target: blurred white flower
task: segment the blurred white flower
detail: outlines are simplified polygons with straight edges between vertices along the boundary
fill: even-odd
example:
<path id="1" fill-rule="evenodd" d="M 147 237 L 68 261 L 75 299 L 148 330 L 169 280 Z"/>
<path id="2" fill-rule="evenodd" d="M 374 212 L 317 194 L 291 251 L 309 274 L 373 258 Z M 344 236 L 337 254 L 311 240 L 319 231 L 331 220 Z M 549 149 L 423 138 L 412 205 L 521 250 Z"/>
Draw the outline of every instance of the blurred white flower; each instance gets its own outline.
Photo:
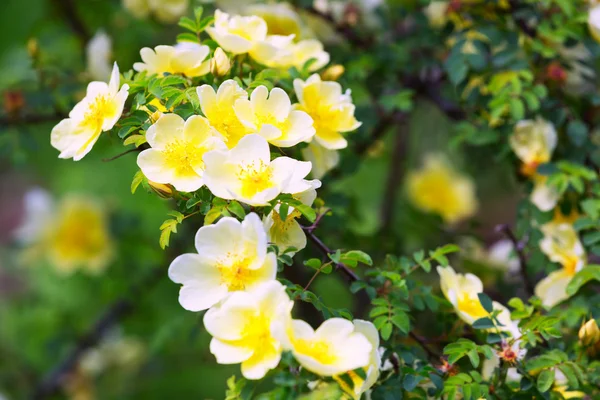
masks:
<path id="1" fill-rule="evenodd" d="M 22 244 L 28 245 L 39 241 L 48 229 L 53 220 L 55 213 L 55 204 L 50 194 L 46 190 L 36 187 L 29 190 L 25 195 L 23 199 L 24 206 L 23 219 L 19 226 L 13 233 L 15 240 Z"/>
<path id="2" fill-rule="evenodd" d="M 111 60 L 112 56 L 112 43 L 111 39 L 103 30 L 99 30 L 88 43 L 86 48 L 87 62 L 87 70 L 93 80 L 102 81 L 107 81 L 110 77 L 112 66 Z"/>

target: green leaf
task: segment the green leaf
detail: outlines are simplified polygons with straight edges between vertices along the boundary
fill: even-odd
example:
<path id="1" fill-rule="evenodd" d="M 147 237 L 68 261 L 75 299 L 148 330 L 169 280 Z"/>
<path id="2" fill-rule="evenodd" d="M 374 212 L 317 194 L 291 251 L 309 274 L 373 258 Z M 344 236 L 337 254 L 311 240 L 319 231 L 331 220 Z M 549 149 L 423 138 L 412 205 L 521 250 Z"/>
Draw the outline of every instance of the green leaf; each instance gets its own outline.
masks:
<path id="1" fill-rule="evenodd" d="M 495 326 L 493 322 L 490 318 L 480 318 L 473 323 L 473 328 L 478 329 L 491 329 L 495 327 Z"/>
<path id="2" fill-rule="evenodd" d="M 282 203 L 279 208 L 279 209 L 278 213 L 282 221 L 285 221 L 287 218 L 289 210 L 289 205 L 286 203 Z"/>
<path id="3" fill-rule="evenodd" d="M 240 203 L 234 200 L 228 204 L 227 209 L 233 214 L 240 219 L 244 219 L 246 215 L 246 213 L 244 209 Z"/>
<path id="4" fill-rule="evenodd" d="M 597 243 L 600 242 L 600 231 L 595 231 L 597 232 L 592 232 L 588 233 L 583 236 L 583 243 L 587 246 L 589 246 Z"/>
<path id="5" fill-rule="evenodd" d="M 586 124 L 579 120 L 575 120 L 570 122 L 567 127 L 567 134 L 570 140 L 574 145 L 579 147 L 586 143 L 588 135 L 588 129 Z"/>
<path id="6" fill-rule="evenodd" d="M 399 312 L 397 313 L 396 313 L 392 316 L 391 321 L 397 328 L 405 334 L 407 334 L 410 330 L 410 320 L 407 314 L 403 312 Z"/>
<path id="7" fill-rule="evenodd" d="M 478 293 L 478 297 L 481 304 L 485 310 L 490 314 L 493 310 L 493 304 L 491 299 L 484 293 Z"/>
<path id="8" fill-rule="evenodd" d="M 474 368 L 477 368 L 479 364 L 480 360 L 480 358 L 477 351 L 476 350 L 472 350 L 468 352 L 467 355 L 470 361 Z"/>
<path id="9" fill-rule="evenodd" d="M 199 39 L 198 38 L 195 34 L 187 32 L 183 33 L 180 33 L 177 37 L 177 42 L 187 42 L 200 43 Z"/>
<path id="10" fill-rule="evenodd" d="M 569 283 L 566 289 L 567 294 L 571 296 L 575 294 L 581 287 L 590 281 L 595 280 L 600 282 L 600 265 L 588 265 L 578 272 L 574 276 Z"/>
<path id="11" fill-rule="evenodd" d="M 146 178 L 142 172 L 141 170 L 136 172 L 133 178 L 131 185 L 131 193 L 134 194 L 139 186 Z"/>
<path id="12" fill-rule="evenodd" d="M 380 330 L 382 339 L 387 340 L 391 337 L 392 330 L 393 328 L 391 323 L 389 322 L 385 322 L 387 323 L 384 323 Z"/>
<path id="13" fill-rule="evenodd" d="M 380 306 L 373 308 L 369 314 L 370 319 L 371 318 L 374 318 L 381 315 L 385 315 L 389 314 L 390 310 L 389 307 L 385 306 Z"/>
<path id="14" fill-rule="evenodd" d="M 538 390 L 543 393 L 549 390 L 552 385 L 554 381 L 554 371 L 550 369 L 546 369 L 541 372 L 538 377 L 536 385 Z"/>
<path id="15" fill-rule="evenodd" d="M 183 16 L 185 17 L 181 17 L 178 23 L 179 26 L 192 32 L 196 33 L 197 31 L 197 25 L 196 21 L 195 21 L 190 18 Z"/>
<path id="16" fill-rule="evenodd" d="M 314 222 L 316 219 L 316 211 L 309 206 L 307 206 L 303 204 L 297 204 L 299 205 L 294 205 L 294 208 L 298 210 L 309 222 Z"/>
<path id="17" fill-rule="evenodd" d="M 311 259 L 304 261 L 304 265 L 305 265 L 313 269 L 318 270 L 321 266 L 322 264 L 320 260 L 316 258 L 311 258 Z"/>
<path id="18" fill-rule="evenodd" d="M 339 262 L 352 267 L 356 267 L 359 262 L 367 265 L 372 266 L 373 262 L 370 256 L 364 252 L 357 250 L 353 250 L 342 254 Z"/>
<path id="19" fill-rule="evenodd" d="M 511 99 L 509 103 L 511 115 L 514 120 L 517 121 L 524 119 L 525 115 L 525 107 L 522 100 L 514 98 L 512 99 Z"/>

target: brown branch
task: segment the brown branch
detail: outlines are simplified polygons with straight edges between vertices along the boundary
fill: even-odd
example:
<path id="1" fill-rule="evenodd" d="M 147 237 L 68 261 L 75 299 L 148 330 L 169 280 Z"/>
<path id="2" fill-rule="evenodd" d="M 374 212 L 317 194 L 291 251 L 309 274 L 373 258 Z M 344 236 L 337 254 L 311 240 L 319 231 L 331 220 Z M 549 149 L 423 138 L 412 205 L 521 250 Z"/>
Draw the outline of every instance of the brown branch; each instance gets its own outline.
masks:
<path id="1" fill-rule="evenodd" d="M 522 276 L 525 289 L 529 296 L 532 296 L 535 292 L 534 286 L 528 274 L 527 269 L 527 260 L 524 252 L 525 242 L 518 240 L 514 233 L 511 229 L 507 224 L 501 224 L 496 227 L 496 231 L 504 234 L 512 243 L 516 253 L 518 257 L 521 276 Z"/>
<path id="2" fill-rule="evenodd" d="M 136 152 L 140 152 L 150 147 L 148 145 L 144 146 L 143 144 L 140 146 L 135 148 L 129 149 L 121 153 L 109 158 L 105 158 L 101 160 L 104 162 L 110 162 L 120 158 L 125 155 L 131 153 Z"/>
<path id="3" fill-rule="evenodd" d="M 433 361 L 438 361 L 441 359 L 441 355 L 438 354 L 430 348 L 424 340 L 413 332 L 411 331 L 409 334 L 410 338 L 411 338 L 420 345 L 421 348 L 425 351 L 429 358 Z"/>
<path id="4" fill-rule="evenodd" d="M 388 172 L 384 195 L 380 211 L 381 229 L 384 232 L 388 231 L 392 223 L 393 215 L 393 211 L 395 210 L 398 188 L 402 180 L 403 173 L 402 168 L 402 164 L 406 150 L 406 144 L 408 135 L 407 128 L 407 123 L 403 123 L 398 125 L 393 149 Z"/>
<path id="5" fill-rule="evenodd" d="M 326 256 L 330 255 L 336 253 L 330 249 L 316 236 L 313 234 L 312 230 L 308 230 L 304 228 L 306 232 L 308 239 Z M 336 269 L 344 273 L 351 282 L 358 281 L 360 280 L 360 277 L 349 268 L 343 264 L 331 260 Z"/>
<path id="6" fill-rule="evenodd" d="M 0 126 L 15 126 L 19 125 L 40 124 L 52 122 L 57 122 L 69 116 L 58 112 L 54 114 L 42 115 L 31 115 L 15 116 L 13 117 L 9 116 L 0 118 Z"/>
<path id="7" fill-rule="evenodd" d="M 357 47 L 366 49 L 371 45 L 373 41 L 372 37 L 365 38 L 360 36 L 351 26 L 345 23 L 338 23 L 332 15 L 328 13 L 324 13 L 311 6 L 302 9 L 307 12 L 323 19 L 330 23 L 338 33 L 351 43 L 357 46 Z"/>
<path id="8" fill-rule="evenodd" d="M 74 0 L 52 0 L 55 9 L 59 11 L 65 19 L 68 24 L 76 35 L 80 38 L 84 45 L 86 43 L 91 39 L 91 36 L 87 29 L 85 23 L 81 20 L 77 14 L 77 9 L 73 1 Z"/>

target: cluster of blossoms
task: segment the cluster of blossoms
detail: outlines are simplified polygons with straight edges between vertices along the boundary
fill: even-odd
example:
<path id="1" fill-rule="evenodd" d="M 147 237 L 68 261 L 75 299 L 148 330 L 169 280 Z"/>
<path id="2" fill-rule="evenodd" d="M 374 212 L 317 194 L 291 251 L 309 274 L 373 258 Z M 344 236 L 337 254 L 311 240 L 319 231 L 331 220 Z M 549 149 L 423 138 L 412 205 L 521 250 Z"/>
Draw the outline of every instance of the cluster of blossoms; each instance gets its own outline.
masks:
<path id="1" fill-rule="evenodd" d="M 149 127 L 143 132 L 145 148 L 138 156 L 137 164 L 147 179 L 155 185 L 170 185 L 180 192 L 194 192 L 205 186 L 217 198 L 245 203 L 253 212 L 272 205 L 262 218 L 255 212 L 248 213 L 241 221 L 232 217 L 224 217 L 199 229 L 195 238 L 196 253 L 179 255 L 170 265 L 168 274 L 171 280 L 182 285 L 178 301 L 185 309 L 196 312 L 205 310 L 204 325 L 213 338 L 209 348 L 220 364 L 241 363 L 242 374 L 249 379 L 260 379 L 278 365 L 284 350 L 289 350 L 303 367 L 319 376 L 336 378 L 350 373 L 354 383 L 351 396 L 359 396 L 377 380 L 380 365 L 378 333 L 372 323 L 360 320 L 351 321 L 341 318 L 329 318 L 316 330 L 302 320 L 292 319 L 293 301 L 277 278 L 277 256 L 268 250 L 271 243 L 291 255 L 306 246 L 306 237 L 297 220 L 301 213 L 289 206 L 284 214 L 276 200 L 280 194 L 287 194 L 306 206 L 312 206 L 321 183 L 318 179 L 308 180 L 313 163 L 271 154 L 274 148 L 289 148 L 304 143 L 303 153 L 314 159 L 323 158 L 314 154 L 342 149 L 348 144 L 343 134 L 359 127 L 351 97 L 337 82 L 323 80 L 317 73 L 305 79 L 294 79 L 293 88 L 298 102 L 293 104 L 286 90 L 259 85 L 251 90 L 242 86 L 240 80 L 226 79 L 217 85 L 201 84 L 195 88 L 201 113 L 184 118 L 168 109 L 156 98 L 150 102 L 155 112 L 145 106 L 138 109 L 148 112 Z M 142 61 L 132 67 L 143 76 L 179 75 L 191 80 L 210 74 L 214 79 L 227 75 L 232 66 L 229 58 L 247 54 L 262 66 L 280 69 L 308 65 L 308 72 L 317 71 L 329 62 L 329 56 L 317 40 L 295 40 L 295 36 L 270 34 L 266 21 L 257 16 L 232 16 L 217 10 L 214 21 L 206 30 L 219 47 L 213 51 L 206 45 L 188 42 L 140 50 Z M 51 144 L 60 151 L 59 157 L 80 160 L 89 152 L 102 133 L 114 128 L 126 108 L 130 85 L 120 85 L 119 69 L 115 63 L 108 83 L 91 81 L 84 99 L 52 130 Z M 351 372 L 364 367 L 365 379 Z"/>

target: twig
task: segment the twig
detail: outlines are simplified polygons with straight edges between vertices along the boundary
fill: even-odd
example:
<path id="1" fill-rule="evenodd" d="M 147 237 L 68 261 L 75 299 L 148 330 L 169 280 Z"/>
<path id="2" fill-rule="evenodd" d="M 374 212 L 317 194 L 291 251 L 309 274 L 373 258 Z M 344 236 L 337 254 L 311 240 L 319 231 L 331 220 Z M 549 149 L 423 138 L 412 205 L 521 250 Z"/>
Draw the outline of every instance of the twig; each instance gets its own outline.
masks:
<path id="1" fill-rule="evenodd" d="M 530 296 L 535 293 L 534 286 L 527 272 L 527 262 L 526 257 L 524 253 L 524 247 L 525 243 L 518 240 L 513 232 L 510 227 L 506 224 L 501 224 L 496 227 L 496 231 L 504 234 L 511 242 L 517 254 L 519 262 L 520 271 L 526 291 Z"/>
<path id="2" fill-rule="evenodd" d="M 341 24 L 336 21 L 332 15 L 328 13 L 324 13 L 311 6 L 310 7 L 302 8 L 306 11 L 327 21 L 332 24 L 335 29 L 339 34 L 343 36 L 350 42 L 358 47 L 363 48 L 368 48 L 372 44 L 373 38 L 364 38 L 357 34 L 357 33 L 352 27 L 347 24 Z"/>
<path id="3" fill-rule="evenodd" d="M 330 208 L 327 208 L 319 214 L 316 218 L 313 224 L 309 226 L 304 227 L 303 225 L 302 230 L 303 228 L 306 232 L 307 231 L 311 232 L 317 228 L 321 220 L 330 210 Z"/>
<path id="4" fill-rule="evenodd" d="M 109 158 L 105 158 L 101 160 L 104 162 L 110 162 L 120 158 L 125 155 L 134 152 L 140 152 L 145 149 L 140 146 L 132 149 L 127 150 L 115 156 Z"/>
<path id="5" fill-rule="evenodd" d="M 112 304 L 95 323 L 89 331 L 78 340 L 74 347 L 64 359 L 64 360 L 51 370 L 39 385 L 35 389 L 32 399 L 36 400 L 48 398 L 61 389 L 65 379 L 78 364 L 83 355 L 91 348 L 97 345 L 108 332 L 125 316 L 133 311 L 138 303 L 139 293 L 160 282 L 165 273 L 164 268 L 161 266 L 155 268 L 145 279 L 137 284 L 123 296 Z"/>
<path id="6" fill-rule="evenodd" d="M 410 337 L 417 342 L 420 346 L 427 354 L 432 361 L 439 361 L 441 357 L 442 356 L 438 354 L 431 349 L 424 340 L 417 335 L 413 332 L 411 331 L 409 334 Z"/>
<path id="7" fill-rule="evenodd" d="M 5 126 L 18 125 L 39 124 L 52 122 L 56 122 L 60 120 L 68 117 L 67 115 L 58 113 L 47 115 L 28 115 L 17 117 L 6 117 L 0 118 L 0 126 L 7 125 Z"/>
<path id="8" fill-rule="evenodd" d="M 384 232 L 388 231 L 392 223 L 393 215 L 399 186 L 402 180 L 402 164 L 406 150 L 406 143 L 408 134 L 406 123 L 398 124 L 392 156 L 390 162 L 386 184 L 380 212 L 381 230 Z"/>
<path id="9" fill-rule="evenodd" d="M 68 24 L 74 32 L 81 40 L 85 44 L 92 38 L 88 31 L 86 25 L 78 16 L 76 12 L 76 8 L 73 0 L 53 0 L 54 8 L 58 10 L 63 15 L 66 20 Z"/>
<path id="10" fill-rule="evenodd" d="M 312 231 L 305 231 L 308 238 L 324 255 L 328 256 L 334 252 L 330 249 L 317 237 L 316 237 Z M 353 271 L 343 264 L 336 262 L 332 260 L 332 263 L 336 266 L 336 270 L 342 271 L 348 278 L 352 282 L 360 280 L 359 276 L 354 273 Z"/>

